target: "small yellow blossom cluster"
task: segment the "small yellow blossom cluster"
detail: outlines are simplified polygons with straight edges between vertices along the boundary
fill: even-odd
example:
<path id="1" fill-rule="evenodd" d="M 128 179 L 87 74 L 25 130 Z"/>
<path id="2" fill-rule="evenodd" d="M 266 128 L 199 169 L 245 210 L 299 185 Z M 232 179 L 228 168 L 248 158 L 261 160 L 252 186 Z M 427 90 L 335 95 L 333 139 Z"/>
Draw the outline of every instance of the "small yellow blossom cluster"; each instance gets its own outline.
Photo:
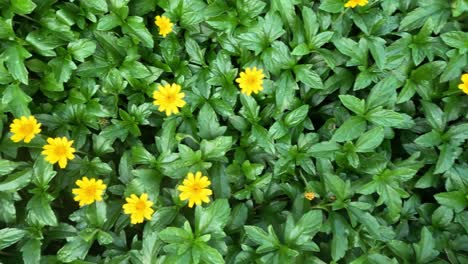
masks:
<path id="1" fill-rule="evenodd" d="M 188 200 L 188 205 L 191 209 L 194 204 L 199 205 L 209 202 L 209 197 L 213 192 L 208 188 L 211 184 L 207 176 L 203 176 L 201 172 L 194 173 L 188 173 L 187 177 L 177 189 L 182 192 L 179 196 L 181 201 Z M 74 200 L 78 202 L 80 207 L 86 206 L 98 201 L 102 201 L 106 186 L 102 180 L 84 176 L 75 182 L 78 188 L 73 188 L 71 192 L 75 195 Z M 47 138 L 47 144 L 43 148 L 42 155 L 45 155 L 45 160 L 52 164 L 58 163 L 60 168 L 65 168 L 68 161 L 74 159 L 75 148 L 72 147 L 73 140 L 69 140 L 65 137 Z M 145 219 L 150 220 L 154 212 L 152 208 L 153 202 L 148 199 L 148 194 L 144 193 L 138 197 L 135 193 L 126 198 L 126 202 L 123 206 L 124 213 L 130 215 L 131 224 L 143 223 Z M 41 132 L 41 125 L 34 116 L 23 116 L 18 119 L 14 119 L 10 126 L 11 140 L 17 143 L 23 140 L 25 143 L 29 143 L 35 136 Z M 161 102 L 166 102 L 171 94 L 175 94 L 175 100 L 176 108 L 170 105 L 162 110 L 178 113 L 177 107 L 181 107 L 186 103 L 182 101 L 183 93 L 180 93 L 180 86 L 176 85 L 169 85 L 161 88 L 166 89 L 155 93 L 155 99 Z"/>
<path id="2" fill-rule="evenodd" d="M 212 195 L 212 191 L 207 187 L 211 184 L 207 176 L 203 176 L 201 172 L 188 173 L 187 178 L 183 180 L 183 184 L 177 188 L 181 192 L 179 196 L 181 201 L 188 200 L 188 205 L 191 209 L 194 204 L 199 205 L 209 202 L 209 196 Z M 131 224 L 136 224 L 144 222 L 144 220 L 151 220 L 154 211 L 152 208 L 153 202 L 148 199 L 148 194 L 144 193 L 139 197 L 133 194 L 126 198 L 126 202 L 123 206 L 124 213 L 130 215 Z"/>
<path id="3" fill-rule="evenodd" d="M 73 140 L 69 141 L 66 137 L 47 138 L 47 144 L 43 146 L 43 150 L 41 154 L 45 156 L 46 161 L 52 164 L 58 163 L 60 168 L 65 168 L 67 164 L 68 160 L 74 159 L 74 154 L 76 150 L 72 146 Z M 13 134 L 10 138 L 13 142 L 17 143 L 24 140 L 24 143 L 30 143 L 35 136 L 41 132 L 41 123 L 38 122 L 34 116 L 21 116 L 20 118 L 12 120 L 14 122 L 10 124 L 10 132 Z"/>
<path id="4" fill-rule="evenodd" d="M 172 83 L 174 84 L 158 85 L 157 90 L 153 92 L 154 105 L 157 106 L 160 112 L 165 112 L 166 116 L 170 116 L 173 114 L 178 114 L 180 110 L 179 109 L 185 106 L 186 102 L 184 101 L 185 93 L 181 92 L 181 86 L 178 84 Z M 263 80 L 265 76 L 262 69 L 253 68 L 247 67 L 244 72 L 240 72 L 240 77 L 235 80 L 239 85 L 241 92 L 247 95 L 256 94 L 263 90 Z M 173 32 L 173 24 L 168 17 L 158 15 L 155 18 L 155 23 L 159 30 L 159 35 L 166 37 L 169 33 Z"/>
<path id="5" fill-rule="evenodd" d="M 159 112 L 165 112 L 166 116 L 170 116 L 173 114 L 178 114 L 180 110 L 178 109 L 185 106 L 186 102 L 184 101 L 185 93 L 181 91 L 181 86 L 177 84 L 173 83 L 174 84 L 159 85 L 157 90 L 153 92 L 153 104 L 158 107 Z M 257 94 L 263 90 L 263 80 L 265 76 L 262 69 L 257 69 L 257 67 L 251 68 L 247 67 L 244 72 L 240 72 L 240 77 L 236 79 L 237 84 L 238 83 L 242 93 L 250 96 L 252 93 Z"/>

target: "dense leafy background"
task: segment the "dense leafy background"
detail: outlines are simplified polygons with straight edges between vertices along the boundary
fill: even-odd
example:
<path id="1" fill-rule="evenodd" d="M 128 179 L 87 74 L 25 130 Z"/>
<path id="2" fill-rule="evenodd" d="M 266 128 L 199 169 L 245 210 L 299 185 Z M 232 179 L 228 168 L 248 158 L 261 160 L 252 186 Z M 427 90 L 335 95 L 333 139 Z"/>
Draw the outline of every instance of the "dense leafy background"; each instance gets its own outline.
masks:
<path id="1" fill-rule="evenodd" d="M 345 10 L 343 0 L 69 0 L 0 0 L 0 260 L 7 263 L 187 263 L 468 263 L 468 180 L 467 121 L 468 97 L 457 88 L 461 76 L 467 69 L 468 36 L 466 32 L 467 0 L 370 0 L 368 6 Z M 202 170 L 213 182 L 214 200 L 207 206 L 190 209 L 180 202 L 175 187 L 188 172 Z M 167 118 L 152 105 L 152 93 L 161 82 L 181 83 L 188 103 L 180 115 Z M 74 140 L 79 155 L 63 170 L 47 165 L 39 154 L 47 136 L 66 136 Z M 103 179 L 108 186 L 105 201 L 79 209 L 71 193 L 75 180 L 85 175 Z M 143 225 L 131 225 L 121 209 L 125 195 L 147 192 L 155 203 L 153 220 Z M 43 125 L 43 132 L 29 144 L 14 144 L 9 138 L 9 125 L 14 117 L 35 115 Z M 263 93 L 251 97 L 243 96 L 233 81 L 246 66 L 262 67 L 267 75 Z M 173 32 L 163 39 L 159 36 L 153 17 L 163 14 L 176 24 Z M 314 191 L 317 197 L 311 202 L 303 198 L 304 191 Z"/>

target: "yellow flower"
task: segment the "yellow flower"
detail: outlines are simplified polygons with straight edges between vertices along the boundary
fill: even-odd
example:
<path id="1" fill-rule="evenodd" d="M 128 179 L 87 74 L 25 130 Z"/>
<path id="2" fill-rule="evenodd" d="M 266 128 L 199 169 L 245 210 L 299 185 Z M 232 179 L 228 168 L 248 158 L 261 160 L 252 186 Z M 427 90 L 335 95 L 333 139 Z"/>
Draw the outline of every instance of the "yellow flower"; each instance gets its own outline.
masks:
<path id="1" fill-rule="evenodd" d="M 11 140 L 15 142 L 15 143 L 24 140 L 25 143 L 29 143 L 35 136 L 35 135 L 40 133 L 41 131 L 40 126 L 41 128 L 41 124 L 37 122 L 37 121 L 34 116 L 24 117 L 26 116 L 22 116 L 18 119 L 14 119 L 12 124 L 10 124 L 10 131 L 13 135 L 11 136 Z"/>
<path id="2" fill-rule="evenodd" d="M 247 95 L 251 95 L 252 92 L 256 94 L 263 90 L 263 79 L 265 76 L 263 73 L 262 69 L 258 69 L 255 67 L 251 68 L 247 67 L 244 72 L 240 72 L 240 78 L 237 78 L 236 81 L 241 89 L 241 92 Z"/>
<path id="3" fill-rule="evenodd" d="M 364 5 L 368 4 L 368 0 L 349 0 L 345 5 L 345 7 L 349 7 L 354 8 L 359 5 L 360 6 L 366 6 Z"/>
<path id="4" fill-rule="evenodd" d="M 172 32 L 173 23 L 171 23 L 170 19 L 164 16 L 156 16 L 155 19 L 155 23 L 159 28 L 159 35 L 161 35 L 164 37 L 166 37 L 166 35 Z"/>
<path id="5" fill-rule="evenodd" d="M 89 179 L 85 176 L 81 180 L 77 180 L 75 183 L 79 188 L 72 189 L 72 193 L 75 194 L 74 200 L 79 202 L 80 207 L 91 204 L 96 201 L 102 201 L 102 196 L 106 187 L 102 180 L 97 180 L 93 178 Z"/>
<path id="6" fill-rule="evenodd" d="M 134 224 L 143 223 L 144 219 L 151 220 L 154 211 L 151 207 L 154 203 L 148 200 L 148 194 L 144 193 L 139 197 L 133 194 L 125 199 L 127 203 L 123 205 L 124 213 L 129 214 L 131 219 L 131 223 Z"/>
<path id="7" fill-rule="evenodd" d="M 212 191 L 207 188 L 211 183 L 206 176 L 202 176 L 202 172 L 196 172 L 196 174 L 188 173 L 187 178 L 184 180 L 182 185 L 178 187 L 178 190 L 182 192 L 179 196 L 180 200 L 184 201 L 185 200 L 190 200 L 188 205 L 191 209 L 194 204 L 199 205 L 203 202 L 208 203 L 209 201 L 209 196 L 212 195 Z"/>
<path id="8" fill-rule="evenodd" d="M 315 198 L 315 193 L 313 192 L 306 192 L 305 191 L 304 196 L 306 199 L 311 201 L 312 200 Z"/>
<path id="9" fill-rule="evenodd" d="M 466 73 L 462 75 L 461 79 L 462 83 L 458 86 L 464 93 L 468 94 L 468 73 Z"/>
<path id="10" fill-rule="evenodd" d="M 175 114 L 179 113 L 179 108 L 183 107 L 187 103 L 182 99 L 185 97 L 185 93 L 181 92 L 181 87 L 177 84 L 167 84 L 163 86 L 159 85 L 157 91 L 154 91 L 153 96 L 154 100 L 153 104 L 159 107 L 160 113 L 165 111 L 167 116 L 169 116 L 174 113 Z"/>
<path id="11" fill-rule="evenodd" d="M 47 140 L 48 144 L 43 147 L 42 155 L 46 156 L 45 160 L 52 164 L 58 163 L 60 168 L 65 168 L 67 164 L 67 160 L 71 160 L 74 159 L 75 148 L 71 147 L 74 141 L 72 140 L 68 141 L 66 137 L 48 138 Z"/>

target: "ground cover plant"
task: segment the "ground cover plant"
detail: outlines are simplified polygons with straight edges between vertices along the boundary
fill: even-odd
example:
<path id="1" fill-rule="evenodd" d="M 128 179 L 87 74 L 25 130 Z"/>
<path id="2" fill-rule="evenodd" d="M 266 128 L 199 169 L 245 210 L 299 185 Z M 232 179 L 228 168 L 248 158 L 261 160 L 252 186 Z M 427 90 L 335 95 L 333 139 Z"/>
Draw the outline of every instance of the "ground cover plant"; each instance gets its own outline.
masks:
<path id="1" fill-rule="evenodd" d="M 0 263 L 128 263 L 137 264 L 168 263 L 278 263 L 446 263 L 457 264 L 468 263 L 468 143 L 467 14 L 467 0 L 53 0 L 0 0 Z"/>

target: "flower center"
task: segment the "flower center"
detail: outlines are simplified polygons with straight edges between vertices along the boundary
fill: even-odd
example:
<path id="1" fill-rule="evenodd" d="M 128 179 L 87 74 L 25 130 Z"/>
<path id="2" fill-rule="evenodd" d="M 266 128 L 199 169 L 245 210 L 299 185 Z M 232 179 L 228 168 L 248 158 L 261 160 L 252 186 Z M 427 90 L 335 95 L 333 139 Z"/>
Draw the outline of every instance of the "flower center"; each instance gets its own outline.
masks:
<path id="1" fill-rule="evenodd" d="M 94 197 L 96 193 L 96 187 L 94 186 L 89 186 L 85 191 L 87 196 L 92 197 Z"/>
<path id="2" fill-rule="evenodd" d="M 23 124 L 20 129 L 21 133 L 25 134 L 29 134 L 33 132 L 33 128 L 34 128 L 32 124 Z"/>
<path id="3" fill-rule="evenodd" d="M 247 83 L 252 86 L 257 85 L 257 80 L 256 76 L 249 76 L 247 79 Z"/>
<path id="4" fill-rule="evenodd" d="M 146 207 L 146 202 L 144 201 L 138 201 L 135 205 L 135 209 L 139 211 L 141 211 L 145 209 Z"/>
<path id="5" fill-rule="evenodd" d="M 199 193 L 202 188 L 201 187 L 199 184 L 196 183 L 192 185 L 192 192 L 197 193 Z"/>
<path id="6" fill-rule="evenodd" d="M 67 148 L 64 146 L 56 146 L 55 150 L 55 154 L 58 156 L 62 156 L 66 155 L 67 151 Z"/>
<path id="7" fill-rule="evenodd" d="M 172 103 L 174 102 L 176 98 L 174 94 L 171 94 L 167 95 L 166 99 L 168 103 Z"/>

